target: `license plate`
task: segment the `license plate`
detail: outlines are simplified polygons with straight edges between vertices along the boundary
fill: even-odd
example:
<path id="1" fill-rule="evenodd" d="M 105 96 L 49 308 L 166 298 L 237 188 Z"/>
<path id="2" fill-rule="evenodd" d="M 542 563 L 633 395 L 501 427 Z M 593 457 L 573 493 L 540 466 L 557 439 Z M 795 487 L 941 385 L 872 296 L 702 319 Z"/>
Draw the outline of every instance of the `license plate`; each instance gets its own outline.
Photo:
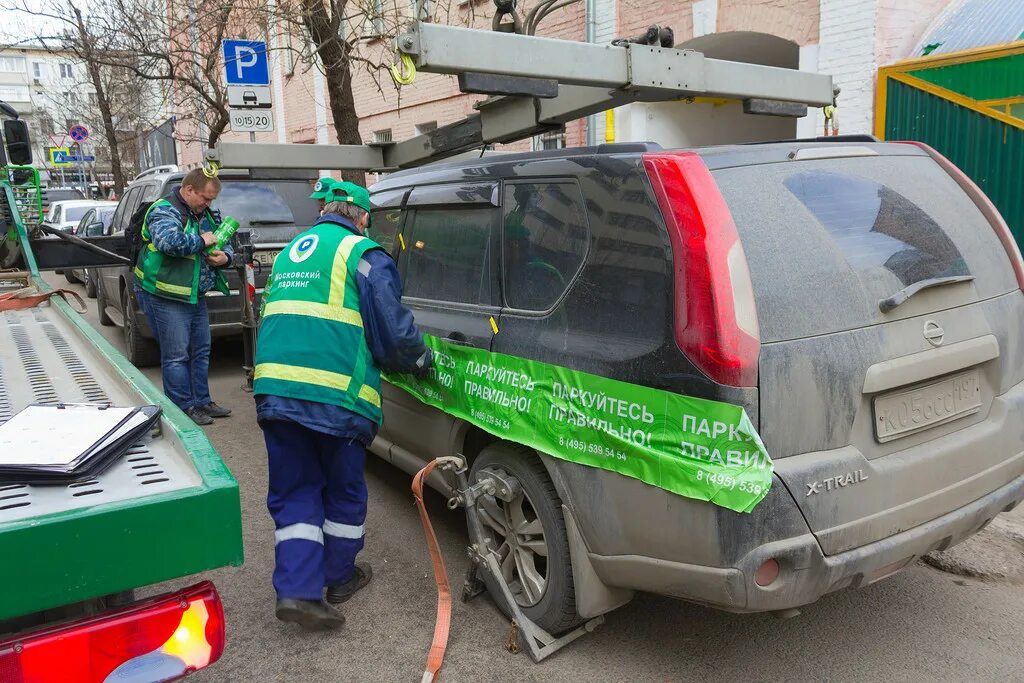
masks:
<path id="1" fill-rule="evenodd" d="M 272 266 L 276 257 L 280 254 L 280 250 L 276 250 L 274 251 L 262 251 L 254 253 L 254 260 L 261 265 Z"/>
<path id="2" fill-rule="evenodd" d="M 877 397 L 874 402 L 875 432 L 877 440 L 882 443 L 910 435 L 978 412 L 982 403 L 980 375 L 978 370 L 972 370 L 923 387 L 893 393 Z"/>

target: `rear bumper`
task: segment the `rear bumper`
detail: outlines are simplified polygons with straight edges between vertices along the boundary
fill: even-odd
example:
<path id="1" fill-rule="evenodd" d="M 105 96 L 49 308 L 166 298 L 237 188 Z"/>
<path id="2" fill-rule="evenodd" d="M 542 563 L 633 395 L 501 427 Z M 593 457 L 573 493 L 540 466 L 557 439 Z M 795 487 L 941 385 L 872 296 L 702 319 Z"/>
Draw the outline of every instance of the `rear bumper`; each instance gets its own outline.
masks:
<path id="1" fill-rule="evenodd" d="M 946 549 L 968 538 L 983 528 L 1000 512 L 1008 511 L 1024 500 L 1024 475 L 975 501 L 941 517 L 890 537 L 837 555 L 825 556 L 812 533 L 762 545 L 743 556 L 733 567 L 724 568 L 693 565 L 649 557 L 588 554 L 596 572 L 607 585 L 659 593 L 738 612 L 782 610 L 807 605 L 827 594 L 846 588 L 861 587 L 896 573 L 929 552 Z M 753 578 L 756 571 L 768 559 L 777 559 L 781 568 L 779 578 L 768 587 L 758 587 Z"/>

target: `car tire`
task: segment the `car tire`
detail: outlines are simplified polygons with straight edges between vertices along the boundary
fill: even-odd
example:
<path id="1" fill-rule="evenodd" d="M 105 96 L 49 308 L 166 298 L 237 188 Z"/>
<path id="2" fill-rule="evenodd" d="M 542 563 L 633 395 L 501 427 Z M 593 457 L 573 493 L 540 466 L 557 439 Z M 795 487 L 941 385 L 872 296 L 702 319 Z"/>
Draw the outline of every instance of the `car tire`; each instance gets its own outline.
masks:
<path id="1" fill-rule="evenodd" d="M 72 270 L 68 269 L 68 270 L 63 271 L 64 276 L 66 280 L 69 284 L 81 284 L 81 280 L 74 274 Z"/>
<path id="2" fill-rule="evenodd" d="M 124 324 L 123 329 L 127 356 L 130 362 L 138 368 L 149 367 L 159 365 L 160 361 L 159 347 L 156 341 L 143 336 L 138 319 L 139 312 L 137 311 L 134 296 L 133 298 L 126 288 L 122 293 L 122 309 L 124 316 Z"/>
<path id="3" fill-rule="evenodd" d="M 114 322 L 107 313 L 106 309 L 108 305 L 104 290 L 102 286 L 96 286 L 96 296 L 98 320 L 102 326 L 113 326 Z"/>
<path id="4" fill-rule="evenodd" d="M 95 275 L 88 269 L 83 271 L 85 277 L 84 281 L 85 293 L 88 298 L 97 298 L 97 291 Z"/>
<path id="5" fill-rule="evenodd" d="M 501 441 L 484 448 L 474 462 L 470 474 L 470 481 L 475 483 L 486 469 L 500 472 L 519 482 L 521 490 L 511 504 L 487 495 L 480 502 L 485 531 L 494 537 L 488 545 L 497 548 L 503 559 L 514 558 L 511 562 L 501 562 L 513 594 L 526 616 L 551 634 L 558 634 L 566 631 L 583 621 L 576 611 L 575 590 L 567 536 L 561 500 L 543 464 L 533 449 Z M 496 603 L 507 615 L 511 616 L 497 583 L 487 572 L 481 572 L 482 577 Z M 516 517 L 522 519 L 513 545 L 508 542 L 508 531 Z M 523 571 L 533 575 L 528 583 L 522 579 Z"/>

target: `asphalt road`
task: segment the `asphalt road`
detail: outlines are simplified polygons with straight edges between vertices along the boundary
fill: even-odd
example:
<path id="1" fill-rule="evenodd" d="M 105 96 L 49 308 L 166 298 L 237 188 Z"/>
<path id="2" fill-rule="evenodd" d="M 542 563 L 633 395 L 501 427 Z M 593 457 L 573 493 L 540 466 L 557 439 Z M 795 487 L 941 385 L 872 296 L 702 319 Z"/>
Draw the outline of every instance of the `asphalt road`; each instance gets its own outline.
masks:
<path id="1" fill-rule="evenodd" d="M 957 548 L 967 563 L 997 553 L 1006 578 L 978 579 L 947 573 L 921 563 L 866 589 L 831 594 L 793 619 L 781 620 L 769 615 L 732 615 L 652 595 L 639 595 L 632 603 L 610 614 L 602 627 L 538 666 L 523 653 L 514 656 L 504 649 L 510 626 L 486 596 L 454 606 L 448 658 L 441 678 L 448 681 L 679 681 L 702 680 L 1024 681 L 1024 535 L 997 547 L 986 532 Z M 419 681 L 432 635 L 436 592 L 422 531 L 409 488 L 410 477 L 371 457 L 367 470 L 370 501 L 364 558 L 373 564 L 375 581 L 343 608 L 348 623 L 334 634 L 307 634 L 273 619 L 273 526 L 265 508 L 267 473 L 264 441 L 255 421 L 252 397 L 241 389 L 241 343 L 231 339 L 215 342 L 211 367 L 212 396 L 235 413 L 206 430 L 241 489 L 245 566 L 208 572 L 222 594 L 228 623 L 226 653 L 217 664 L 189 679 L 197 681 Z M 446 511 L 439 495 L 430 494 L 431 512 L 456 590 L 467 565 L 463 516 Z M 89 300 L 88 320 L 119 348 L 124 348 L 119 328 L 99 327 L 93 300 Z M 997 521 L 1024 529 L 1024 511 L 1019 509 Z M 187 585 L 198 577 L 190 577 L 152 591 Z M 144 373 L 160 387 L 158 368 Z M 49 275 L 51 283 L 67 287 L 63 277 Z"/>

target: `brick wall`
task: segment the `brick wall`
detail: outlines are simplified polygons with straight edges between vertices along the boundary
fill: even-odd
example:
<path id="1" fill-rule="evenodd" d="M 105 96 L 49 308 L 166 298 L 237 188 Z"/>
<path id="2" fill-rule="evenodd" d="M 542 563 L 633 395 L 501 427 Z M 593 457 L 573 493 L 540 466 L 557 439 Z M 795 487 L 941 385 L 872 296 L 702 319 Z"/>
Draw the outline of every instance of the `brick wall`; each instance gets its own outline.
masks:
<path id="1" fill-rule="evenodd" d="M 876 60 L 881 67 L 900 60 L 916 56 L 909 53 L 925 31 L 944 9 L 951 4 L 950 0 L 915 0 L 911 3 L 904 0 L 879 0 L 877 12 Z"/>
<path id="2" fill-rule="evenodd" d="M 819 42 L 819 0 L 719 0 L 717 30 L 721 32 L 738 31 L 755 31 L 770 34 L 790 40 L 802 46 Z"/>
<path id="3" fill-rule="evenodd" d="M 820 39 L 818 71 L 832 75 L 842 91 L 839 97 L 837 111 L 842 133 L 870 133 L 872 127 L 873 89 L 876 66 L 874 45 L 876 16 L 876 0 L 821 0 Z"/>

